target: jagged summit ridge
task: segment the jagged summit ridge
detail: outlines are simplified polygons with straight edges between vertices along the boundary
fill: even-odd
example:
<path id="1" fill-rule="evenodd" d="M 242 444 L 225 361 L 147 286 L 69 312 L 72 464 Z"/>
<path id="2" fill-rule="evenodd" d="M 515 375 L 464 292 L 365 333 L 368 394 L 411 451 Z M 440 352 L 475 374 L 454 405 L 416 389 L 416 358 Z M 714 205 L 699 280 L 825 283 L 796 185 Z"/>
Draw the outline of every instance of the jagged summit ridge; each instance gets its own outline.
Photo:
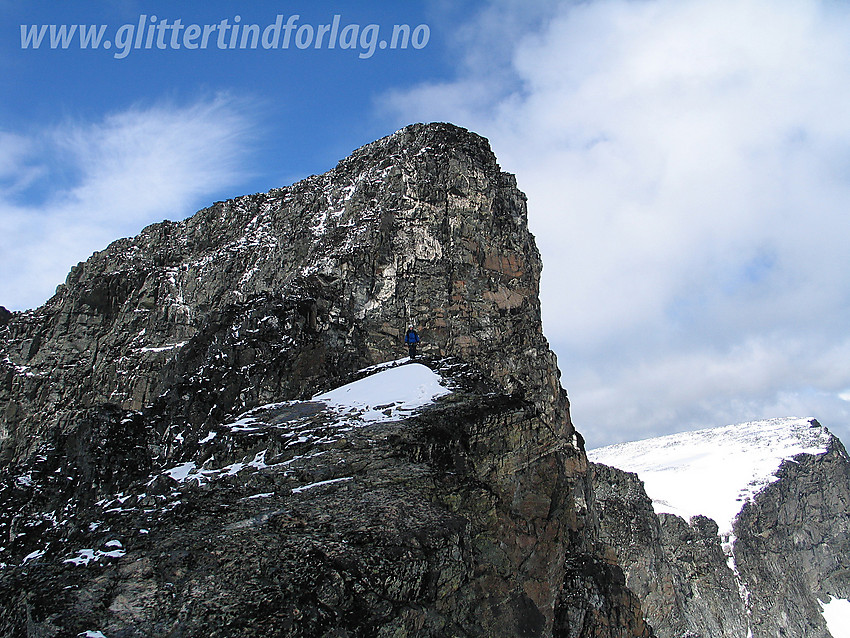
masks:
<path id="1" fill-rule="evenodd" d="M 38 310 L 0 315 L 0 635 L 54 637 L 92 633 L 114 636 L 495 636 L 634 638 L 697 636 L 827 638 L 818 600 L 849 598 L 850 465 L 842 445 L 808 422 L 749 425 L 722 436 L 741 450 L 768 433 L 768 468 L 750 476 L 727 544 L 712 518 L 656 514 L 638 475 L 587 461 L 540 324 L 538 285 L 542 264 L 526 222 L 525 198 L 510 175 L 501 171 L 485 139 L 450 124 L 419 124 L 360 148 L 330 171 L 277 190 L 216 203 L 183 221 L 153 224 L 136 237 L 119 240 L 73 269 L 54 297 Z M 418 362 L 400 361 L 402 331 L 414 322 L 425 342 Z M 700 433 L 664 450 L 724 447 Z"/>
<path id="2" fill-rule="evenodd" d="M 360 149 L 329 172 L 281 189 L 217 203 L 182 222 L 150 225 L 136 238 L 119 240 L 73 269 L 63 287 L 43 308 L 13 316 L 5 329 L 8 341 L 3 353 L 13 403 L 27 396 L 20 408 L 4 411 L 2 436 L 35 412 L 55 425 L 67 411 L 109 402 L 126 409 L 139 409 L 153 402 L 202 357 L 211 358 L 209 339 L 238 359 L 241 380 L 217 401 L 221 410 L 234 411 L 280 399 L 308 396 L 362 367 L 397 357 L 405 325 L 415 323 L 422 334 L 426 354 L 476 360 L 507 390 L 537 393 L 558 422 L 568 423 L 554 359 L 542 334 L 538 296 L 541 261 L 526 222 L 525 198 L 511 176 L 501 171 L 485 139 L 450 124 L 413 125 Z M 255 360 L 273 363 L 256 370 Z M 222 334 L 223 323 L 230 323 L 230 335 Z M 247 343 L 262 334 L 262 343 Z"/>
<path id="3" fill-rule="evenodd" d="M 821 604 L 835 598 L 829 616 L 850 600 L 850 462 L 841 442 L 813 418 L 779 418 L 676 434 L 589 451 L 593 464 L 595 498 L 600 515 L 600 532 L 625 571 L 628 587 L 640 597 L 648 618 L 660 638 L 673 638 L 690 633 L 720 638 L 792 636 L 798 638 L 841 636 L 846 629 L 826 623 Z"/>

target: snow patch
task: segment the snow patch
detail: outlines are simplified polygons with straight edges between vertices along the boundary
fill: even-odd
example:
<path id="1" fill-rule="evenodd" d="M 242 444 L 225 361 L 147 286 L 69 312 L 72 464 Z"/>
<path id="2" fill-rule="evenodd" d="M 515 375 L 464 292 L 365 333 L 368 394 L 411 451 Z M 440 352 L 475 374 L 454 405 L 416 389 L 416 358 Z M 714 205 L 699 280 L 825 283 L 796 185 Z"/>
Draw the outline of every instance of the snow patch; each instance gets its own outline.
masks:
<path id="1" fill-rule="evenodd" d="M 370 376 L 313 397 L 310 401 L 287 401 L 260 406 L 240 415 L 224 427 L 233 432 L 251 436 L 273 431 L 278 437 L 282 437 L 286 449 L 305 444 L 317 446 L 333 444 L 352 429 L 372 424 L 403 419 L 442 396 L 452 391 L 443 385 L 442 378 L 425 365 L 411 362 L 406 358 L 373 366 L 360 372 L 374 372 Z M 215 469 L 197 466 L 195 462 L 187 461 L 162 472 L 178 483 L 196 481 L 200 484 L 247 470 L 258 471 L 288 465 L 302 456 L 275 463 L 270 457 L 267 448 L 229 465 Z M 217 433 L 210 431 L 198 442 L 202 444 L 212 440 Z M 281 418 L 281 413 L 290 414 L 289 418 Z"/>
<path id="2" fill-rule="evenodd" d="M 246 462 L 247 458 L 229 465 L 216 469 L 210 469 L 198 468 L 194 462 L 182 463 L 162 473 L 180 483 L 186 483 L 190 481 L 197 481 L 200 486 L 209 481 L 217 479 L 223 476 L 233 476 L 245 469 L 252 469 L 256 471 L 276 467 L 265 462 L 268 450 L 262 450 L 254 455 L 253 459 Z"/>
<path id="3" fill-rule="evenodd" d="M 70 563 L 79 566 L 85 566 L 96 559 L 96 552 L 92 549 L 80 549 L 76 557 L 64 560 L 63 563 Z"/>
<path id="4" fill-rule="evenodd" d="M 195 469 L 196 471 L 196 466 L 194 462 L 188 462 L 175 466 L 175 467 L 165 471 L 168 476 L 178 482 L 184 482 Z"/>
<path id="5" fill-rule="evenodd" d="M 265 461 L 265 457 L 267 453 L 267 450 L 263 450 L 255 455 L 254 459 L 250 462 L 247 465 L 256 469 L 264 469 L 270 467 Z"/>
<path id="6" fill-rule="evenodd" d="M 97 562 L 102 558 L 120 558 L 126 555 L 126 551 L 124 551 L 123 547 L 119 541 L 110 541 L 105 547 L 116 547 L 115 543 L 117 543 L 117 549 L 111 549 L 107 551 L 96 550 L 88 548 L 77 550 L 77 556 L 65 560 L 62 562 L 80 566 L 87 566 L 93 562 Z"/>
<path id="7" fill-rule="evenodd" d="M 233 422 L 225 424 L 224 426 L 234 432 L 249 433 L 259 431 L 258 423 L 257 419 L 249 414 Z"/>
<path id="8" fill-rule="evenodd" d="M 157 353 L 181 348 L 186 345 L 187 341 L 155 347 L 143 347 L 139 349 L 139 352 L 152 352 Z"/>
<path id="9" fill-rule="evenodd" d="M 444 386 L 441 377 L 425 365 L 409 362 L 408 357 L 366 368 L 360 372 L 378 371 L 374 374 L 327 392 L 316 395 L 310 400 L 314 403 L 323 404 L 333 417 L 337 417 L 334 428 L 351 427 L 403 419 L 452 390 Z M 250 410 L 224 426 L 233 432 L 248 434 L 260 433 L 270 426 L 263 421 L 263 414 L 274 410 L 306 403 L 302 401 L 289 401 L 265 405 Z M 308 423 L 309 417 L 302 420 L 290 420 L 285 426 L 275 425 L 274 427 L 296 433 L 301 426 Z M 302 443 L 314 440 L 305 438 L 301 440 L 292 440 L 290 444 Z"/>
<path id="10" fill-rule="evenodd" d="M 437 398 L 452 392 L 442 384 L 442 379 L 424 364 L 412 363 L 382 370 L 377 373 L 331 391 L 314 396 L 311 400 L 325 402 L 328 407 L 345 416 L 352 416 L 361 422 L 374 423 L 400 419 L 432 402 Z"/>
<path id="11" fill-rule="evenodd" d="M 833 598 L 827 602 L 822 604 L 822 612 L 829 631 L 834 638 L 850 638 L 850 600 Z"/>
<path id="12" fill-rule="evenodd" d="M 301 493 L 314 488 L 340 482 L 345 482 L 353 480 L 353 477 L 345 477 L 341 478 L 338 478 L 321 481 L 309 484 L 292 489 L 293 494 Z"/>
<path id="13" fill-rule="evenodd" d="M 673 513 L 688 520 L 699 513 L 717 521 L 721 537 L 731 535 L 733 522 L 745 504 L 766 486 L 778 479 L 776 472 L 782 462 L 801 454 L 819 455 L 827 451 L 830 435 L 827 429 L 808 418 L 780 418 L 670 435 L 642 441 L 619 444 L 588 451 L 588 458 L 596 462 L 639 474 L 656 513 Z"/>

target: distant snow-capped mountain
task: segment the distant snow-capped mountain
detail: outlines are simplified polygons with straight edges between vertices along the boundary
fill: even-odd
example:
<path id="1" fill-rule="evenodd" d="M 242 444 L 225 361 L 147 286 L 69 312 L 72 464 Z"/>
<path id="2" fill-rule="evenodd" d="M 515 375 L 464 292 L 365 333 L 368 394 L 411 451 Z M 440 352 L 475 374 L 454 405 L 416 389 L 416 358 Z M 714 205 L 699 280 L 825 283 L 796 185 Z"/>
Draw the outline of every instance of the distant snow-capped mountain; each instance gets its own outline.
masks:
<path id="1" fill-rule="evenodd" d="M 842 443 L 813 418 L 779 418 L 688 432 L 610 446 L 587 452 L 594 464 L 594 495 L 603 539 L 612 547 L 626 575 L 628 587 L 641 598 L 648 620 L 659 637 L 694 636 L 765 638 L 796 636 L 808 638 L 850 637 L 850 462 Z"/>
<path id="2" fill-rule="evenodd" d="M 703 515 L 713 519 L 718 525 L 721 534 L 730 534 L 735 519 L 745 504 L 767 485 L 777 480 L 777 472 L 782 462 L 791 460 L 798 454 L 826 454 L 832 434 L 814 419 L 790 417 L 764 420 L 669 435 L 646 440 L 618 444 L 588 451 L 589 460 L 639 474 L 656 513 L 672 513 L 688 519 L 696 515 Z"/>

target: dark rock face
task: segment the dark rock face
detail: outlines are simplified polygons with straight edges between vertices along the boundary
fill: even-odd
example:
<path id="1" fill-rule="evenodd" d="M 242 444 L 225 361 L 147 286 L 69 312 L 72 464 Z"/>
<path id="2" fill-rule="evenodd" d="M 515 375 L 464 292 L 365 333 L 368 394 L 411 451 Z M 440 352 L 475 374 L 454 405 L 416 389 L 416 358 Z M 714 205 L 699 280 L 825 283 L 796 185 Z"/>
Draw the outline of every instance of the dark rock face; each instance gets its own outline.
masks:
<path id="1" fill-rule="evenodd" d="M 523 390 L 537 393 L 555 421 L 566 422 L 554 359 L 541 332 L 537 291 L 541 262 L 526 222 L 525 201 L 512 176 L 501 172 L 485 140 L 450 126 L 413 126 L 363 148 L 328 173 L 279 190 L 218 203 L 183 222 L 155 224 L 133 239 L 118 240 L 72 270 L 63 288 L 43 308 L 14 317 L 8 326 L 6 371 L 9 403 L 2 417 L 7 431 L 22 424 L 31 433 L 34 421 L 53 426 L 69 408 L 112 403 L 136 411 L 159 397 L 184 370 L 162 371 L 183 345 L 210 348 L 195 339 L 226 340 L 235 352 L 221 352 L 235 378 L 228 380 L 228 391 L 242 396 L 217 401 L 226 410 L 305 394 L 328 385 L 348 373 L 397 353 L 406 324 L 415 323 L 422 333 L 425 354 L 459 356 L 486 367 L 507 393 Z M 25 457 L 32 445 L 4 435 L 6 450 Z"/>
<path id="2" fill-rule="evenodd" d="M 484 139 L 451 125 L 414 125 L 356 151 L 330 172 L 278 190 L 219 203 L 180 223 L 163 222 L 110 246 L 73 269 L 65 284 L 43 308 L 2 318 L 0 329 L 0 435 L 3 469 L 0 479 L 0 634 L 11 636 L 68 636 L 94 630 L 120 636 L 652 636 L 618 566 L 607 563 L 596 534 L 586 456 L 571 422 L 554 357 L 541 331 L 538 291 L 541 261 L 526 222 L 525 199 L 511 176 L 502 172 Z M 424 362 L 446 379 L 454 391 L 415 415 L 374 423 L 350 422 L 309 397 L 351 380 L 358 369 L 400 357 L 405 325 L 416 324 L 423 339 Z"/>
<path id="3" fill-rule="evenodd" d="M 808 637 L 829 636 L 821 615 L 818 599 L 826 601 L 831 597 L 850 599 L 850 461 L 840 441 L 833 436 L 828 451 L 821 455 L 800 455 L 792 462 L 784 462 L 778 472 L 780 480 L 770 485 L 753 502 L 746 504 L 734 525 L 735 539 L 734 550 L 735 564 L 746 587 L 754 637 L 781 636 Z"/>
<path id="4" fill-rule="evenodd" d="M 680 517 L 664 514 L 657 516 L 638 476 L 618 469 L 593 463 L 595 497 L 602 540 L 613 549 L 614 559 L 625 569 L 627 586 L 640 599 L 644 614 L 659 636 L 668 637 L 747 638 L 746 615 L 734 575 L 728 567 L 720 542 L 716 523 L 705 517 L 694 517 L 689 525 Z"/>
<path id="5" fill-rule="evenodd" d="M 612 548 L 612 559 L 624 569 L 627 587 L 641 600 L 643 613 L 659 637 L 764 638 L 808 638 L 829 636 L 817 599 L 850 598 L 850 460 L 839 440 L 833 436 L 825 454 L 800 454 L 792 461 L 783 462 L 778 471 L 779 480 L 768 485 L 746 504 L 734 523 L 734 538 L 724 554 L 716 522 L 703 516 L 694 516 L 689 523 L 671 514 L 655 514 L 638 475 L 592 463 L 595 505 L 602 541 Z"/>

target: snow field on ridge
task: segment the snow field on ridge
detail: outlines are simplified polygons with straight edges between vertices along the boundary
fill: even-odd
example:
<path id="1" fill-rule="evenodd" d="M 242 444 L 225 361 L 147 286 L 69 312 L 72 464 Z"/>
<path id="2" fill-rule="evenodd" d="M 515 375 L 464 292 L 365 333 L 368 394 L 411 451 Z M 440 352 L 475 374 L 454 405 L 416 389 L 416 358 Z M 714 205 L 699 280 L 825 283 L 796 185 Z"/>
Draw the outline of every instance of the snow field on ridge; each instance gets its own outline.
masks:
<path id="1" fill-rule="evenodd" d="M 359 372 L 375 372 L 368 376 L 330 391 L 313 396 L 309 401 L 325 404 L 327 410 L 335 416 L 337 426 L 343 430 L 406 418 L 419 409 L 431 403 L 437 398 L 451 392 L 443 383 L 442 378 L 425 365 L 410 362 L 409 357 L 369 367 Z M 264 451 L 256 454 L 252 462 L 237 462 L 221 468 L 198 468 L 194 460 L 182 463 L 162 472 L 179 483 L 195 480 L 203 483 L 222 475 L 233 475 L 247 468 L 261 469 L 268 467 Z M 223 426 L 235 432 L 258 432 L 263 426 L 261 417 L 255 416 L 266 410 L 302 402 L 291 401 L 271 404 L 252 409 L 233 422 Z M 215 438 L 215 432 L 210 432 L 201 442 L 207 442 Z M 300 437 L 295 443 L 306 441 L 306 437 Z"/>
<path id="2" fill-rule="evenodd" d="M 385 369 L 357 381 L 345 385 L 325 393 L 314 396 L 312 400 L 326 403 L 328 407 L 341 413 L 356 412 L 360 420 L 370 423 L 395 419 L 405 416 L 430 403 L 435 399 L 450 392 L 442 383 L 441 377 L 423 364 L 411 363 Z"/>
<path id="3" fill-rule="evenodd" d="M 836 598 L 832 598 L 829 602 L 822 603 L 822 613 L 827 625 L 829 631 L 834 638 L 850 638 L 850 601 Z"/>
<path id="4" fill-rule="evenodd" d="M 733 522 L 746 502 L 766 486 L 779 479 L 775 474 L 782 462 L 802 453 L 816 455 L 826 453 L 830 435 L 826 428 L 812 423 L 813 419 L 792 417 L 765 420 L 669 435 L 646 440 L 613 445 L 586 452 L 590 460 L 636 474 L 644 482 L 646 493 L 652 500 L 655 512 L 676 514 L 688 520 L 698 514 L 714 519 L 722 536 L 731 534 Z"/>

